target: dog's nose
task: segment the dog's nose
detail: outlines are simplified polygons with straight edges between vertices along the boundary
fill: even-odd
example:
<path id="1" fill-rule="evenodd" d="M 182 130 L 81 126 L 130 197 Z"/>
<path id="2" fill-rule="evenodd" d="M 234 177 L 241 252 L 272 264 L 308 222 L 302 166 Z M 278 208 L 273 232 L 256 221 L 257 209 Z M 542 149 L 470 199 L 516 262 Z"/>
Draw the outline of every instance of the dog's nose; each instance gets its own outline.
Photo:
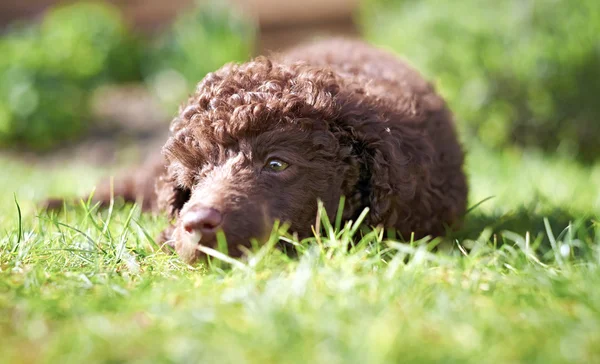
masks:
<path id="1" fill-rule="evenodd" d="M 222 215 L 217 209 L 201 207 L 203 208 L 197 208 L 187 212 L 183 217 L 183 228 L 189 233 L 197 232 L 202 234 L 205 238 L 208 236 L 213 236 L 222 223 Z"/>

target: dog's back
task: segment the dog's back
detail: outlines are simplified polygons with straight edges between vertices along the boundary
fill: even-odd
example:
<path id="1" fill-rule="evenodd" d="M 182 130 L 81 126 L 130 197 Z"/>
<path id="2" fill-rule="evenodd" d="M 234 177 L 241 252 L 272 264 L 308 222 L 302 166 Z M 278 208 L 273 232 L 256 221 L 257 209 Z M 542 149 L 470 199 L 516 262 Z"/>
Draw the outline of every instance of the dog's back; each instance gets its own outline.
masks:
<path id="1" fill-rule="evenodd" d="M 412 67 L 405 61 L 390 52 L 367 44 L 361 41 L 341 38 L 335 38 L 301 45 L 286 52 L 282 55 L 285 60 L 305 62 L 316 67 L 327 67 L 343 78 L 349 84 L 353 83 L 359 86 L 369 95 L 384 100 L 396 109 L 403 113 L 412 108 L 417 113 L 415 102 L 421 103 L 426 102 L 425 109 L 433 108 L 438 110 L 444 106 L 444 100 L 436 94 L 432 86 Z"/>

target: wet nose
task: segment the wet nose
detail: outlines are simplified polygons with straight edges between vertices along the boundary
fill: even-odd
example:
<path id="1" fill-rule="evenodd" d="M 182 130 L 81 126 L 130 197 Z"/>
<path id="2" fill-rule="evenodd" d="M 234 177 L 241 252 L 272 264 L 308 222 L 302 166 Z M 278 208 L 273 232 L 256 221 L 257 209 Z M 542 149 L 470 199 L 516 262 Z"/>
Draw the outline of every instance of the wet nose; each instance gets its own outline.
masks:
<path id="1" fill-rule="evenodd" d="M 222 215 L 217 209 L 201 207 L 192 210 L 185 213 L 183 217 L 183 228 L 189 233 L 197 232 L 202 234 L 204 240 L 210 236 L 214 236 L 217 230 L 221 226 L 222 220 Z"/>

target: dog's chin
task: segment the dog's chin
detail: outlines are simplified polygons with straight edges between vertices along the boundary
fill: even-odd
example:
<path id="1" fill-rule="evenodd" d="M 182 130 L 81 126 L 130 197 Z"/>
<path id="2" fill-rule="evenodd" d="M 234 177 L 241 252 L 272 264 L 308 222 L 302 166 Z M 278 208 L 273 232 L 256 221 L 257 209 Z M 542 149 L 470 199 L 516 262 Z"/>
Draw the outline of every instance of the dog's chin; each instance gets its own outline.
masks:
<path id="1" fill-rule="evenodd" d="M 183 234 L 178 234 L 175 245 L 175 249 L 180 258 L 187 263 L 190 264 L 194 263 L 201 255 L 200 251 L 197 249 L 203 235 L 199 232 L 195 232 L 189 233 L 184 230 Z"/>
<path id="2" fill-rule="evenodd" d="M 205 254 L 199 250 L 199 246 L 203 246 L 216 249 L 216 241 L 201 242 L 203 237 L 202 233 L 196 231 L 188 232 L 181 228 L 179 228 L 174 231 L 173 238 L 174 243 L 173 246 L 180 258 L 186 263 L 191 264 L 195 262 Z M 250 242 L 254 239 L 262 243 L 268 241 L 271 231 L 265 228 L 263 233 L 254 235 L 262 236 L 259 238 L 231 238 L 231 241 L 228 241 L 228 252 L 231 257 L 239 257 L 243 255 L 244 251 L 243 247 L 249 248 L 251 246 Z"/>

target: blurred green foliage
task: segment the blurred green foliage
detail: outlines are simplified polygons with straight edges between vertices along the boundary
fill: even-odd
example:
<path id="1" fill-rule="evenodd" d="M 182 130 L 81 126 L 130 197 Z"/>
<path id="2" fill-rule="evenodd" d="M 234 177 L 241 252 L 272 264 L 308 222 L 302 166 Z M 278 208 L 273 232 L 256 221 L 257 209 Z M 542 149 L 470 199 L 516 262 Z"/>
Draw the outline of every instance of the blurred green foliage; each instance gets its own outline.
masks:
<path id="1" fill-rule="evenodd" d="M 85 84 L 93 84 L 106 81 L 128 81 L 140 79 L 139 65 L 140 44 L 138 44 L 122 18 L 119 10 L 108 4 L 102 3 L 80 3 L 75 5 L 58 7 L 47 13 L 41 25 L 42 46 L 45 52 L 44 62 L 51 72 L 58 74 L 66 79 L 75 81 Z"/>
<path id="2" fill-rule="evenodd" d="M 600 0 L 503 0 L 497 1 L 475 0 L 449 1 L 423 0 L 364 0 L 360 19 L 367 38 L 378 44 L 387 46 L 403 55 L 432 79 L 447 98 L 457 117 L 459 126 L 466 136 L 481 139 L 485 144 L 497 147 L 512 145 L 535 147 L 589 160 L 600 157 L 600 14 Z"/>
<path id="3" fill-rule="evenodd" d="M 194 10 L 184 12 L 177 21 L 154 39 L 142 39 L 130 30 L 116 7 L 107 3 L 85 2 L 54 7 L 47 12 L 39 23 L 13 25 L 0 39 L 0 147 L 17 146 L 37 150 L 47 150 L 63 141 L 77 138 L 91 123 L 90 100 L 95 88 L 104 84 L 147 80 L 156 94 L 170 106 L 181 101 L 185 95 L 193 90 L 193 85 L 207 73 L 230 61 L 246 59 L 251 53 L 254 27 L 224 3 L 215 1 L 200 1 Z"/>
<path id="4" fill-rule="evenodd" d="M 173 106 L 179 104 L 193 89 L 195 84 L 203 78 L 206 74 L 219 68 L 226 63 L 236 61 L 242 61 L 250 57 L 254 47 L 255 28 L 253 23 L 242 15 L 229 1 L 197 1 L 195 7 L 188 12 L 184 12 L 166 32 L 149 48 L 144 67 L 147 78 L 155 92 L 166 105 Z"/>
<path id="5" fill-rule="evenodd" d="M 89 125 L 89 98 L 94 87 L 102 83 L 140 79 L 138 42 L 129 32 L 119 12 L 109 4 L 93 3 L 80 3 L 73 5 L 59 6 L 48 11 L 40 23 L 22 25 L 7 32 L 0 40 L 0 74 L 2 78 L 0 82 L 0 146 L 17 145 L 36 150 L 42 150 L 52 147 L 61 141 L 76 138 Z"/>

